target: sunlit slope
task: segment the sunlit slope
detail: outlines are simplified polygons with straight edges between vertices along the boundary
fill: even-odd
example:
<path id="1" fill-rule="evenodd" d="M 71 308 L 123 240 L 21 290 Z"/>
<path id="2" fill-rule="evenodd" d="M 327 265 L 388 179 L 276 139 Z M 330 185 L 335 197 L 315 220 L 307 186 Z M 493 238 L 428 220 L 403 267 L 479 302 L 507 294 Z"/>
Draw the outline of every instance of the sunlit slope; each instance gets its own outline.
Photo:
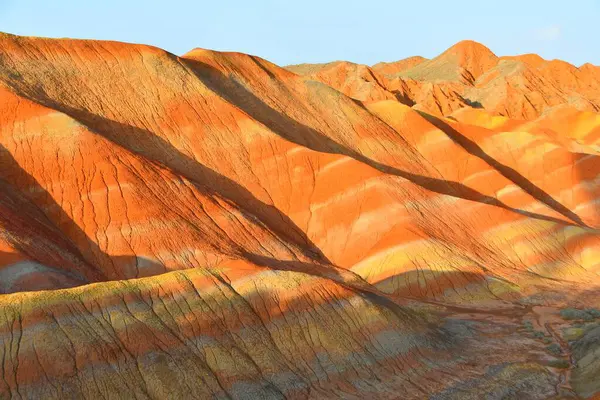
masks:
<path id="1" fill-rule="evenodd" d="M 411 398 L 458 396 L 468 388 L 480 399 L 508 387 L 507 395 L 548 397 L 557 393 L 562 372 L 546 368 L 545 344 L 521 335 L 516 326 L 537 306 L 561 307 L 585 295 L 593 307 L 600 265 L 600 172 L 597 112 L 557 99 L 505 112 L 518 85 L 504 93 L 492 74 L 503 63 L 521 63 L 547 80 L 556 79 L 590 103 L 596 101 L 580 72 L 539 59 L 498 57 L 475 42 L 462 42 L 433 60 L 416 59 L 371 67 L 347 63 L 282 68 L 257 56 L 197 49 L 179 57 L 154 47 L 113 42 L 31 38 L 1 34 L 0 39 L 0 327 L 3 361 L 0 397 L 148 397 L 293 398 Z M 585 381 L 593 369 L 585 369 L 576 378 Z M 589 66 L 578 69 L 593 76 L 595 70 Z"/>

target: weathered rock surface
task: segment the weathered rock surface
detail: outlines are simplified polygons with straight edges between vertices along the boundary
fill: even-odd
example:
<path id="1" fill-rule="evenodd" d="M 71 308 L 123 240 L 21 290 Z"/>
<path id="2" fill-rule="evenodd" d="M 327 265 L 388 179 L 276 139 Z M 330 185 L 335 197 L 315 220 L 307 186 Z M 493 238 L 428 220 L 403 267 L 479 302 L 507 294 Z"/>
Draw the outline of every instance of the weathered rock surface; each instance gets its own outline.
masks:
<path id="1" fill-rule="evenodd" d="M 595 66 L 576 68 L 530 56 L 498 57 L 480 44 L 464 41 L 431 61 L 417 58 L 369 67 L 343 62 L 282 68 L 256 56 L 196 49 L 180 57 L 153 47 L 113 42 L 31 38 L 0 34 L 0 310 L 0 398 L 552 398 L 593 395 L 596 366 L 585 367 L 589 339 L 574 350 L 567 373 L 552 365 L 548 337 L 566 357 L 572 350 L 557 328 L 561 319 L 545 321 L 539 307 L 568 307 L 586 297 L 586 307 L 600 307 L 600 184 L 598 95 Z M 537 320 L 542 337 L 528 327 Z"/>

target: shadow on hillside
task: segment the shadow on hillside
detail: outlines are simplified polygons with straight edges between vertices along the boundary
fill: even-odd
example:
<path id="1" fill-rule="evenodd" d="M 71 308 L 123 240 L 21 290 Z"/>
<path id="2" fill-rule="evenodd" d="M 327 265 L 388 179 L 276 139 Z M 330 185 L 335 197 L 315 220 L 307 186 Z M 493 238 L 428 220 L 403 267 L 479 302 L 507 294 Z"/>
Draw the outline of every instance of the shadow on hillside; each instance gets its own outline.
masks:
<path id="1" fill-rule="evenodd" d="M 64 113 L 86 126 L 90 131 L 101 135 L 117 145 L 151 160 L 185 177 L 201 191 L 220 196 L 234 203 L 247 214 L 251 215 L 286 242 L 296 246 L 296 250 L 302 252 L 310 259 L 323 263 L 331 263 L 324 254 L 290 218 L 274 206 L 265 203 L 258 199 L 246 188 L 229 178 L 203 165 L 151 131 L 115 121 L 92 113 L 84 109 L 77 109 L 50 98 L 43 92 L 32 88 L 17 86 L 13 87 L 19 94 L 35 102 Z M 80 243 L 88 242 L 86 246 L 90 252 L 100 259 L 105 259 L 95 242 L 86 236 L 57 203 L 53 204 L 60 214 L 59 220 L 66 225 Z M 36 191 L 42 192 L 48 203 L 53 198 L 28 174 L 21 169 L 24 181 Z M 15 168 L 20 168 L 10 153 L 4 148 L 3 158 Z"/>
<path id="2" fill-rule="evenodd" d="M 45 257 L 22 245 L 17 244 L 17 248 L 34 261 L 61 272 L 65 272 L 65 265 L 59 265 L 61 257 L 70 257 L 70 261 L 78 264 L 87 281 L 82 284 L 108 280 L 139 277 L 140 270 L 165 272 L 164 266 L 146 258 L 131 256 L 116 256 L 107 254 L 72 219 L 65 211 L 62 205 L 57 203 L 47 190 L 30 174 L 21 167 L 8 150 L 0 144 L 0 168 L 6 181 L 16 188 L 21 187 L 22 196 L 26 198 L 30 207 L 36 211 L 37 222 L 48 228 L 47 235 L 57 235 L 48 239 L 57 243 L 57 248 L 67 253 L 49 254 Z M 56 248 L 52 249 L 46 248 L 46 252 L 56 251 Z M 50 259 L 54 259 L 53 265 L 47 265 Z M 25 225 L 22 229 L 31 229 Z M 63 258 L 63 263 L 68 262 Z M 39 234 L 44 232 L 35 232 Z"/>
<path id="3" fill-rule="evenodd" d="M 360 296 L 373 303 L 392 312 L 401 319 L 411 318 L 416 321 L 415 315 L 391 299 L 388 295 L 366 281 L 360 276 L 349 270 L 343 270 L 330 265 L 323 265 L 319 264 L 294 261 L 284 261 L 254 254 L 246 254 L 248 259 L 258 265 L 281 271 L 298 272 L 332 281 L 356 295 Z M 300 296 L 288 304 L 293 309 L 299 309 L 295 306 L 306 302 L 305 296 Z M 320 294 L 318 299 L 326 301 L 328 300 Z M 259 294 L 249 295 L 249 300 L 251 300 Z M 218 277 L 216 278 L 225 283 L 223 278 Z M 280 309 L 281 304 L 277 304 L 277 309 Z M 333 294 L 327 291 L 329 295 Z"/>
<path id="4" fill-rule="evenodd" d="M 477 101 L 474 101 L 464 97 L 460 96 L 463 101 L 469 106 L 473 108 L 481 109 L 484 108 L 481 102 Z"/>
<path id="5" fill-rule="evenodd" d="M 581 226 L 587 227 L 578 215 L 557 201 L 543 190 L 534 184 L 514 169 L 501 163 L 486 153 L 474 142 L 453 128 L 448 124 L 436 117 L 423 112 L 418 112 L 432 124 L 445 133 L 454 141 L 470 153 L 484 161 L 499 172 L 505 177 L 516 184 L 522 189 L 536 199 L 577 224 Z"/>
<path id="6" fill-rule="evenodd" d="M 45 106 L 65 113 L 117 145 L 133 151 L 186 177 L 201 190 L 221 195 L 253 215 L 284 240 L 298 246 L 309 258 L 322 263 L 330 263 L 320 250 L 293 221 L 278 209 L 259 200 L 246 188 L 234 181 L 203 165 L 151 131 L 112 120 L 92 113 L 84 109 L 78 109 L 49 98 L 45 93 L 30 88 L 22 95 Z M 570 224 L 563 220 L 510 207 L 493 197 L 485 195 L 460 183 L 415 174 L 382 164 L 338 143 L 319 132 L 275 110 L 238 82 L 206 64 L 188 59 L 179 59 L 207 86 L 280 136 L 290 141 L 320 152 L 347 155 L 384 173 L 401 177 L 433 192 L 496 206 L 533 218 L 565 224 Z M 30 175 L 22 170 L 23 177 L 33 189 L 32 193 L 39 191 L 51 207 L 57 210 L 56 222 L 66 226 L 65 232 L 69 232 L 79 246 L 87 247 L 85 259 L 109 265 L 118 277 L 120 272 L 114 257 L 107 256 L 92 239 L 88 237 L 52 198 Z M 470 149 L 491 163 L 504 167 L 480 150 Z M 528 182 L 520 182 L 541 197 L 546 194 Z M 118 265 L 134 263 L 138 268 L 139 259 L 121 260 Z M 2 157 L 6 162 L 17 164 L 10 154 L 10 161 L 5 148 Z M 509 175 L 521 180 L 525 179 L 513 170 Z M 575 216 L 564 210 L 564 205 L 561 209 L 568 218 Z M 545 199 L 556 206 L 561 204 Z M 140 142 L 145 145 L 140 149 Z"/>
<path id="7" fill-rule="evenodd" d="M 410 107 L 414 106 L 416 103 L 409 95 L 401 91 L 397 90 L 393 91 L 392 92 L 399 102 Z"/>
<path id="8" fill-rule="evenodd" d="M 566 224 L 571 223 L 553 217 L 513 208 L 505 204 L 496 198 L 483 194 L 460 183 L 411 173 L 384 164 L 371 159 L 334 141 L 320 132 L 293 119 L 271 107 L 234 79 L 228 77 L 216 69 L 204 63 L 194 60 L 184 58 L 180 60 L 187 65 L 203 83 L 228 101 L 244 111 L 253 118 L 268 127 L 277 134 L 287 140 L 319 152 L 345 155 L 370 166 L 384 173 L 401 177 L 410 181 L 428 190 L 441 194 L 456 197 L 500 207 L 532 218 Z M 294 136 L 293 131 L 299 133 Z M 528 187 L 533 187 L 530 182 Z M 361 103 L 355 102 L 363 107 Z"/>

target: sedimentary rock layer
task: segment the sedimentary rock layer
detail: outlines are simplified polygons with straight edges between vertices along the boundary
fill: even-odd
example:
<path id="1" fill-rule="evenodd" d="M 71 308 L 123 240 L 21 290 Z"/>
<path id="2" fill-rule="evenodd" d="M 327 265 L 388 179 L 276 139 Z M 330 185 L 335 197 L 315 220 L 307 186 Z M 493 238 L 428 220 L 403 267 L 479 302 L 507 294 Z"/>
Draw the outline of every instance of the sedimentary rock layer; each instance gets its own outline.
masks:
<path id="1" fill-rule="evenodd" d="M 2 358 L 1 398 L 208 398 L 483 398 L 543 398 L 573 394 L 591 397 L 598 388 L 586 383 L 598 368 L 584 366 L 589 341 L 569 343 L 560 336 L 567 323 L 558 317 L 561 307 L 597 307 L 600 303 L 597 287 L 600 264 L 600 184 L 598 96 L 593 65 L 576 68 L 531 57 L 498 57 L 478 43 L 464 42 L 432 60 L 414 59 L 370 67 L 347 63 L 282 68 L 256 56 L 196 49 L 180 57 L 154 47 L 113 42 L 31 38 L 2 34 L 0 38 L 0 351 Z M 554 355 L 542 338 L 557 342 L 561 358 L 571 354 L 567 373 L 552 366 Z M 520 85 L 525 78 L 538 86 Z"/>

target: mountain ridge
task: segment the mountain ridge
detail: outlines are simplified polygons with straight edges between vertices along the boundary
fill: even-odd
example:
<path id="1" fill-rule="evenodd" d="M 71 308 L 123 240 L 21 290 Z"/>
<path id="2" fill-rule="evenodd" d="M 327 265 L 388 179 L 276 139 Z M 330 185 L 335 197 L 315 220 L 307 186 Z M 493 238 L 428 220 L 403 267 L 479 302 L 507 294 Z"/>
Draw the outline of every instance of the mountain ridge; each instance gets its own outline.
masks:
<path id="1" fill-rule="evenodd" d="M 316 65 L 290 66 L 286 68 L 325 83 L 356 99 L 363 101 L 376 101 L 395 98 L 404 103 L 430 113 L 446 116 L 463 107 L 482 107 L 497 115 L 518 119 L 532 119 L 540 116 L 550 107 L 567 104 L 581 111 L 600 111 L 598 80 L 600 76 L 600 67 L 587 63 L 579 68 L 562 60 L 545 60 L 534 54 L 498 57 L 489 49 L 476 41 L 465 40 L 452 46 L 438 56 L 431 59 L 413 57 L 395 62 L 376 64 L 372 67 L 349 63 L 345 71 L 333 70 L 334 67 L 342 65 L 343 61 Z M 359 69 L 380 73 L 381 77 L 377 79 L 370 79 L 358 73 Z"/>
<path id="2" fill-rule="evenodd" d="M 487 70 L 496 55 L 472 42 L 459 43 L 440 58 L 369 67 L 345 62 L 302 68 L 308 75 L 297 74 L 257 56 L 195 48 L 181 57 L 151 46 L 102 41 L 34 38 L 2 34 L 0 40 L 0 329 L 2 360 L 0 398 L 116 397 L 319 398 L 459 398 L 468 392 L 473 398 L 578 396 L 591 398 L 600 388 L 592 378 L 600 371 L 593 309 L 600 306 L 600 208 L 600 121 L 597 111 L 576 109 L 596 90 L 560 62 L 533 67 L 501 57 Z M 394 75 L 396 68 L 418 69 L 425 78 L 439 73 L 425 69 L 449 65 L 451 81 L 423 81 Z M 579 332 L 563 311 L 572 309 L 590 316 Z M 569 103 L 555 82 L 583 95 Z M 521 83 L 536 83 L 536 90 L 522 89 Z"/>

